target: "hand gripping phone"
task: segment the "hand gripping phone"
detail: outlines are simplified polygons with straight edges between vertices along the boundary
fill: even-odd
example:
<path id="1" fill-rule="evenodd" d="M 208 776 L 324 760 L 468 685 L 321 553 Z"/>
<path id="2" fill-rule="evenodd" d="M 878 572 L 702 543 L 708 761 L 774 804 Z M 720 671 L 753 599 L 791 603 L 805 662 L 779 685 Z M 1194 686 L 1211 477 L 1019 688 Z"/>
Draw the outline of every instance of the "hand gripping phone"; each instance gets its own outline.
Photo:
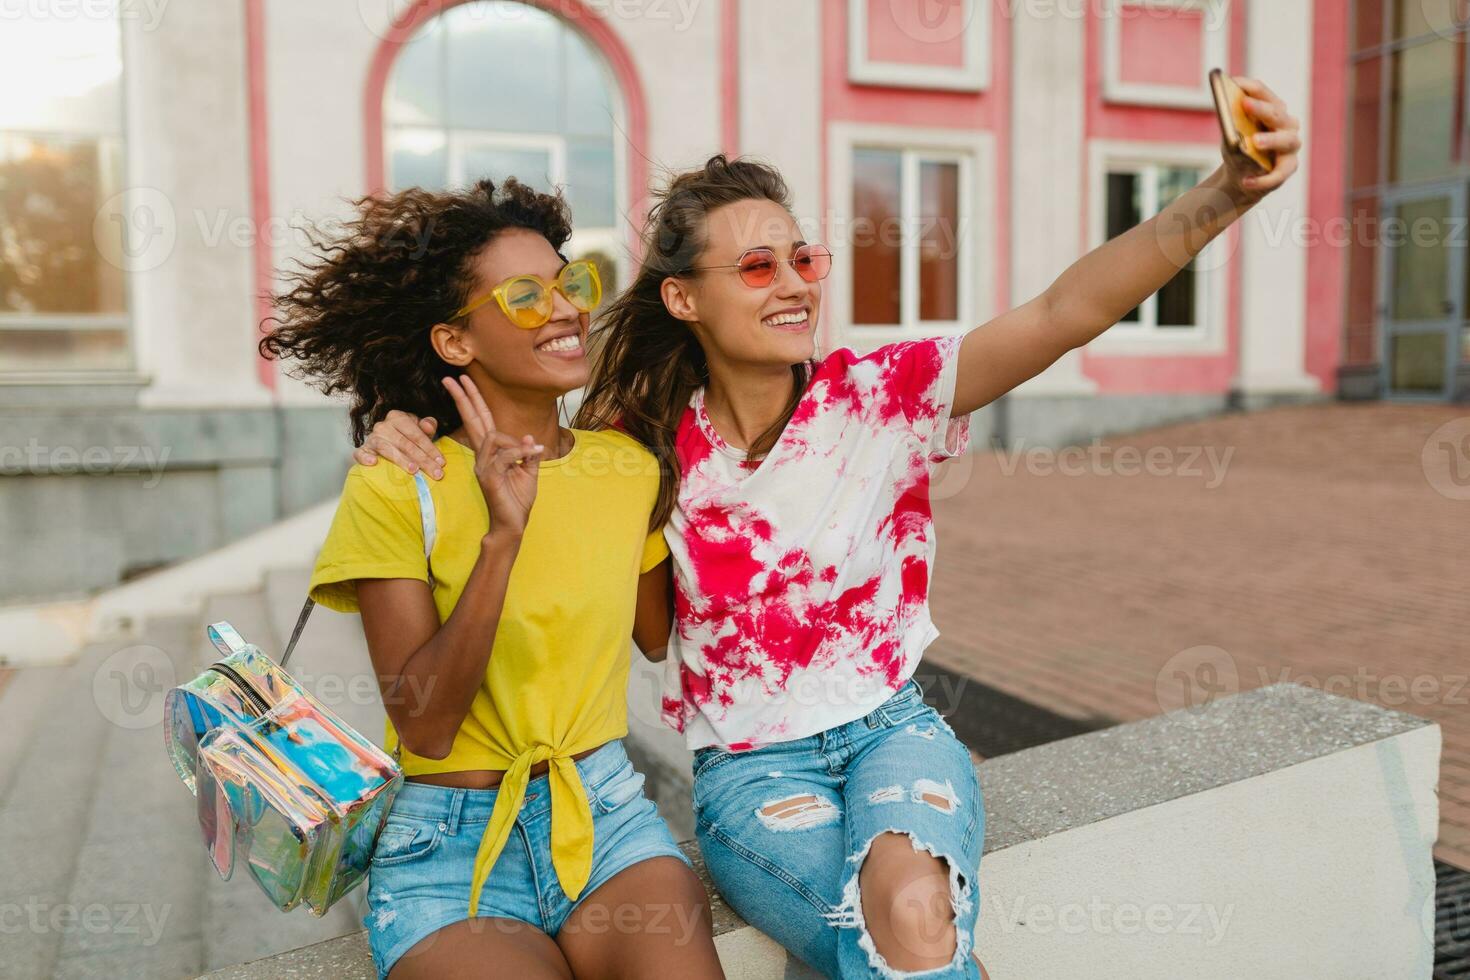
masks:
<path id="1" fill-rule="evenodd" d="M 1270 173 L 1274 168 L 1275 162 L 1274 153 L 1256 148 L 1249 139 L 1256 134 L 1269 131 L 1246 111 L 1243 102 L 1246 94 L 1237 83 L 1219 68 L 1211 70 L 1209 77 L 1221 130 L 1227 150 L 1250 161 L 1262 173 Z"/>

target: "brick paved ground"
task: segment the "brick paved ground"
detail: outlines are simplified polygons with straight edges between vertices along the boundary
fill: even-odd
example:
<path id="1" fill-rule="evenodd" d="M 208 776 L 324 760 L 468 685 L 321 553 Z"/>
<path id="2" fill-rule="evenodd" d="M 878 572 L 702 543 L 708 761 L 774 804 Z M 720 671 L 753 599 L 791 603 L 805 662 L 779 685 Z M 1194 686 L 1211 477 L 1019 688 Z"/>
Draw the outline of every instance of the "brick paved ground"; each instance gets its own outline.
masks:
<path id="1" fill-rule="evenodd" d="M 1446 470 L 1451 449 L 1466 452 L 1463 474 L 1470 471 L 1470 412 L 1465 407 L 1333 404 L 1228 416 L 1107 441 L 1103 447 L 1157 448 L 1154 469 L 1186 470 L 1194 450 L 1212 450 L 1225 465 L 1223 480 L 1213 476 L 1207 456 L 1195 462 L 1200 474 L 1126 475 L 1100 451 L 1096 462 L 980 452 L 955 462 L 936 485 L 939 552 L 933 587 L 934 616 L 943 634 L 927 655 L 944 666 L 1069 716 L 1133 720 L 1225 692 L 1291 679 L 1434 719 L 1444 728 L 1439 858 L 1470 869 L 1470 500 L 1453 499 L 1432 486 L 1421 457 L 1431 433 L 1452 422 L 1454 442 L 1436 438 L 1430 449 L 1432 479 L 1455 494 Z M 1086 470 L 1078 476 L 1059 472 L 1048 461 Z"/>

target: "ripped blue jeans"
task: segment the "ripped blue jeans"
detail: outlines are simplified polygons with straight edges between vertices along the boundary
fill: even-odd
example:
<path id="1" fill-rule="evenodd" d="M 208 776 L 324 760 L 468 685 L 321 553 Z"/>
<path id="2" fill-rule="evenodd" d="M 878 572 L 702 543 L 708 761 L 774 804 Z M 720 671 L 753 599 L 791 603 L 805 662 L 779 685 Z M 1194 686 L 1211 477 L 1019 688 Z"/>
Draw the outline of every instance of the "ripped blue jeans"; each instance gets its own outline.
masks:
<path id="1" fill-rule="evenodd" d="M 972 952 L 980 899 L 977 876 L 983 845 L 983 802 L 970 753 L 936 711 L 922 701 L 922 690 L 912 679 L 888 700 L 864 717 L 814 735 L 738 753 L 712 746 L 695 751 L 693 797 L 698 840 L 711 877 L 723 897 L 739 914 L 817 971 L 832 977 L 979 978 Z M 866 930 L 858 874 L 874 838 L 886 831 L 906 834 L 914 848 L 934 854 L 948 865 L 956 934 L 955 957 L 944 967 L 907 973 L 891 968 Z"/>

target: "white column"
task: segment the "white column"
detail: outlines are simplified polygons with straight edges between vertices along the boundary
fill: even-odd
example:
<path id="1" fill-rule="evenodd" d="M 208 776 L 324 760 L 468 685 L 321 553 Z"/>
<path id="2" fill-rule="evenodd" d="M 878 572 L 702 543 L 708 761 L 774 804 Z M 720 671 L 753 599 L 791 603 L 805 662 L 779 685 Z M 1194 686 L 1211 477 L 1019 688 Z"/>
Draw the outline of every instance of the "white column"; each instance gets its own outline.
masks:
<path id="1" fill-rule="evenodd" d="M 243 9 L 240 3 L 171 5 L 155 25 L 136 18 L 123 18 L 128 202 L 124 212 L 133 247 L 123 260 L 127 269 L 139 371 L 151 380 L 139 398 L 147 406 L 225 407 L 268 403 L 270 394 L 257 380 L 253 252 L 255 236 L 251 210 Z"/>
<path id="2" fill-rule="evenodd" d="M 683 169 L 699 165 L 720 149 L 720 69 L 719 46 L 721 17 L 717 3 L 622 4 L 601 3 L 585 5 L 600 13 L 627 46 L 640 75 L 648 112 L 648 147 L 627 147 L 628 155 L 641 152 L 648 156 L 655 186 L 663 182 L 662 168 Z M 641 225 L 644 214 L 631 216 Z"/>
<path id="3" fill-rule="evenodd" d="M 739 152 L 764 158 L 778 167 L 791 189 L 796 215 L 808 232 L 820 235 L 821 189 L 821 147 L 824 140 L 822 109 L 822 14 L 819 3 L 784 0 L 739 0 Z"/>
<path id="4" fill-rule="evenodd" d="M 1319 392 L 1319 382 L 1305 372 L 1307 247 L 1294 232 L 1307 220 L 1308 176 L 1311 140 L 1307 129 L 1312 95 L 1313 31 L 1312 3 L 1275 0 L 1249 0 L 1247 15 L 1247 73 L 1264 81 L 1287 103 L 1292 114 L 1303 121 L 1304 148 L 1299 172 L 1241 220 L 1240 259 L 1242 270 L 1240 352 L 1235 386 L 1244 394 L 1298 394 Z"/>
<path id="5" fill-rule="evenodd" d="M 314 0 L 310 3 L 268 0 L 265 16 L 271 196 L 274 218 L 272 244 L 273 288 L 283 287 L 282 273 L 317 255 L 305 232 L 310 227 L 327 227 L 351 218 L 356 212 L 349 202 L 366 193 L 364 91 L 372 58 L 382 40 L 391 33 L 391 16 L 407 5 L 360 3 L 349 0 Z M 281 405 L 313 407 L 330 404 L 318 391 L 281 371 L 277 378 L 276 398 Z M 317 79 L 352 79 L 351 84 L 319 85 Z"/>
<path id="6" fill-rule="evenodd" d="M 1061 272 L 1084 253 L 1082 189 L 1087 157 L 1085 150 L 1085 21 L 1079 4 L 1017 4 L 1011 15 L 1013 46 L 1011 152 L 1011 303 L 1018 306 L 1043 292 Z M 1097 386 L 1083 374 L 1081 350 L 1068 353 L 1041 375 L 1017 389 L 1017 395 L 1080 395 L 1093 393 Z"/>

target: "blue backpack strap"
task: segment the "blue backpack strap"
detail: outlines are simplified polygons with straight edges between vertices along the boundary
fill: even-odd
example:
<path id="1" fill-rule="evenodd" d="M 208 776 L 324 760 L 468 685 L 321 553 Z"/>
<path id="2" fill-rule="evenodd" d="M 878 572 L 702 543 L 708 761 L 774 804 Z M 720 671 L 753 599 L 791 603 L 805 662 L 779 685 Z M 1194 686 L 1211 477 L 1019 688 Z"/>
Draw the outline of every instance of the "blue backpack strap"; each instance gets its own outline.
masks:
<path id="1" fill-rule="evenodd" d="M 437 535 L 437 524 L 435 506 L 427 478 L 420 471 L 415 474 L 415 479 L 422 529 L 424 553 L 428 575 L 428 583 L 432 589 L 435 585 L 430 559 Z"/>

